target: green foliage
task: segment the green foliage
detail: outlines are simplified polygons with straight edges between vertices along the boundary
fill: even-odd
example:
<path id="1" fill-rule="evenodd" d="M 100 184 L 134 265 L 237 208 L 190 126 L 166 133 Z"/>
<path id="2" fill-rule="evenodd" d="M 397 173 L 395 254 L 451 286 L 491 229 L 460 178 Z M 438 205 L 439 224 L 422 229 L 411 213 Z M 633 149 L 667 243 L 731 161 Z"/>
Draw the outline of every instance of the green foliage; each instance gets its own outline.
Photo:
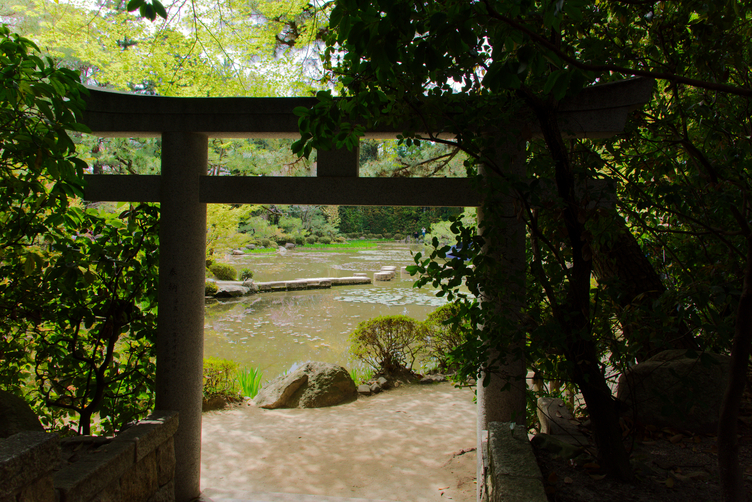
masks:
<path id="1" fill-rule="evenodd" d="M 249 280 L 253 278 L 253 274 L 254 275 L 252 270 L 248 268 L 242 268 L 240 272 L 240 280 L 243 281 Z"/>
<path id="2" fill-rule="evenodd" d="M 262 238 L 260 241 L 261 245 L 265 248 L 267 248 L 271 246 L 271 240 L 266 238 Z"/>
<path id="3" fill-rule="evenodd" d="M 237 272 L 233 266 L 229 264 L 223 263 L 215 263 L 211 265 L 210 269 L 217 279 L 222 280 L 228 281 L 232 281 L 236 280 Z"/>
<path id="4" fill-rule="evenodd" d="M 236 375 L 238 368 L 237 363 L 229 360 L 214 358 L 205 358 L 203 365 L 203 392 L 204 398 L 219 396 L 230 396 L 235 397 L 238 393 Z"/>
<path id="5" fill-rule="evenodd" d="M 332 239 L 331 238 L 327 236 L 324 236 L 319 239 L 319 242 L 325 245 L 331 244 L 332 243 Z"/>
<path id="6" fill-rule="evenodd" d="M 356 238 L 366 233 L 380 233 L 397 232 L 410 235 L 424 227 L 428 228 L 433 223 L 447 219 L 460 213 L 458 208 L 401 207 L 377 206 L 372 207 L 360 206 L 339 206 L 340 230 L 344 233 L 357 233 L 351 238 Z"/>
<path id="7" fill-rule="evenodd" d="M 461 307 L 452 303 L 448 303 L 428 315 L 425 323 L 429 329 L 428 337 L 425 343 L 428 356 L 436 362 L 441 372 L 455 371 L 457 363 L 454 361 L 457 351 L 465 341 L 466 337 L 472 335 L 472 330 L 466 321 L 458 317 L 461 312 Z"/>
<path id="8" fill-rule="evenodd" d="M 237 370 L 237 380 L 240 387 L 240 392 L 244 397 L 255 398 L 261 388 L 262 384 L 263 372 L 258 368 L 250 368 L 244 367 Z"/>
<path id="9" fill-rule="evenodd" d="M 244 233 L 238 231 L 240 223 L 243 219 L 247 218 L 256 208 L 255 206 L 245 205 L 237 207 L 226 204 L 211 204 L 207 206 L 207 227 L 206 248 L 207 256 L 212 257 L 215 253 L 220 255 L 224 254 L 232 250 L 240 248 L 247 244 L 250 240 L 250 236 Z"/>
<path id="10" fill-rule="evenodd" d="M 215 282 L 211 281 L 207 281 L 205 284 L 205 296 L 215 296 L 219 289 L 217 284 Z"/>
<path id="11" fill-rule="evenodd" d="M 315 236 L 309 236 L 305 239 L 308 244 L 315 244 L 317 241 L 317 237 Z"/>
<path id="12" fill-rule="evenodd" d="M 350 350 L 353 356 L 379 371 L 390 374 L 406 369 L 411 371 L 415 361 L 423 351 L 423 346 L 426 335 L 426 328 L 423 324 L 409 317 L 397 315 L 377 317 L 361 322 L 349 336 L 351 346 Z"/>
<path id="13" fill-rule="evenodd" d="M 3 150 L 0 159 L 0 269 L 0 355 L 0 383 L 29 400 L 45 425 L 51 428 L 62 428 L 78 417 L 79 431 L 89 435 L 94 418 L 105 432 L 111 433 L 129 421 L 143 416 L 153 405 L 154 354 L 158 253 L 158 210 L 150 205 L 127 206 L 116 214 L 80 207 L 74 198 L 81 195 L 85 163 L 75 157 L 74 144 L 66 131 L 87 131 L 77 120 L 85 91 L 73 70 L 55 68 L 52 60 L 39 58 L 34 43 L 0 29 L 0 80 L 0 141 Z"/>

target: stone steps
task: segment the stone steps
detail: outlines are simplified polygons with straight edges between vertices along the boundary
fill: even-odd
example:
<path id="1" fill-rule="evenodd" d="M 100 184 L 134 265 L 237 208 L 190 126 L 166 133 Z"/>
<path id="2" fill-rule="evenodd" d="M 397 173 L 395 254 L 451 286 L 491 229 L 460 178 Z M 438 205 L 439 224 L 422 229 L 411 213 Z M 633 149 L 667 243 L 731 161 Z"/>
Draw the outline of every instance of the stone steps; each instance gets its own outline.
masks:
<path id="1" fill-rule="evenodd" d="M 223 494 L 217 493 L 213 493 L 210 498 L 203 495 L 192 502 L 389 502 L 384 500 L 327 496 L 319 495 L 282 493 L 250 493 L 228 492 Z"/>

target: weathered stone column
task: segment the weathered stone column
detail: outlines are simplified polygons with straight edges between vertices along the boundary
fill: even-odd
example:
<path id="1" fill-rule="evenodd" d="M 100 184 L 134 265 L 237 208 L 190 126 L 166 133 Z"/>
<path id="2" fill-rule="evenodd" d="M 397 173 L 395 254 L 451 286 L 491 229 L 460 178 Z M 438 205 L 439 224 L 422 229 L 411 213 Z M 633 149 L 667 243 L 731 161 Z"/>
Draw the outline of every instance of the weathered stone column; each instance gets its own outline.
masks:
<path id="1" fill-rule="evenodd" d="M 526 271 L 526 228 L 524 220 L 518 216 L 514 196 L 497 193 L 485 194 L 485 207 L 478 208 L 479 233 L 486 239 L 483 253 L 491 256 L 500 263 L 493 277 L 488 277 L 484 291 L 486 307 L 495 309 L 512 323 L 518 322 L 518 314 L 524 304 Z M 485 485 L 484 444 L 487 440 L 488 425 L 492 422 L 515 422 L 524 426 L 525 420 L 526 397 L 524 347 L 524 338 L 504 348 L 508 351 L 517 351 L 522 357 L 510 356 L 497 365 L 497 370 L 491 373 L 489 386 L 484 387 L 481 379 L 477 384 L 478 478 L 478 494 L 481 499 Z M 499 148 L 496 165 L 503 169 L 505 174 L 520 179 L 525 176 L 525 141 L 521 136 L 505 142 Z M 489 168 L 481 166 L 481 174 L 490 178 L 499 176 Z M 492 349 L 489 364 L 499 352 Z M 499 332 L 492 335 L 492 340 L 506 334 Z M 484 223 L 491 223 L 491 227 L 484 228 Z M 497 178 L 488 182 L 502 181 Z M 488 326 L 490 330 L 499 329 Z"/>
<path id="2" fill-rule="evenodd" d="M 174 438 L 176 459 L 175 494 L 177 502 L 187 502 L 200 495 L 200 461 L 203 348 L 206 214 L 205 204 L 199 203 L 199 178 L 207 172 L 208 136 L 199 133 L 163 132 L 162 147 L 160 242 L 159 303 L 157 348 L 156 409 L 179 411 L 179 428 Z"/>

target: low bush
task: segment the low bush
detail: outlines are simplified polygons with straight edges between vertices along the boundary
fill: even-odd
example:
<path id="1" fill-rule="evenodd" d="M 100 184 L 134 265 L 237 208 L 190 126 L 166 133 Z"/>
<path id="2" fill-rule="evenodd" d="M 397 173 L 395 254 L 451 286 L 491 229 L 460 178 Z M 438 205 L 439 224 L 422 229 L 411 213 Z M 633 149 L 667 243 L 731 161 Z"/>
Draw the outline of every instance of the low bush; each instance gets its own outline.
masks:
<path id="1" fill-rule="evenodd" d="M 218 287 L 216 283 L 209 281 L 208 280 L 205 284 L 205 296 L 214 296 L 218 291 Z"/>
<path id="2" fill-rule="evenodd" d="M 347 241 L 347 239 L 346 238 L 342 236 L 339 236 L 334 240 L 338 243 L 346 243 Z"/>
<path id="3" fill-rule="evenodd" d="M 326 244 L 330 244 L 332 241 L 332 239 L 330 237 L 326 236 L 319 238 L 319 242 L 326 245 Z"/>
<path id="4" fill-rule="evenodd" d="M 312 235 L 313 236 L 310 236 L 306 237 L 306 242 L 309 244 L 315 244 L 317 240 L 317 237 Z"/>
<path id="5" fill-rule="evenodd" d="M 411 371 L 416 359 L 423 351 L 423 345 L 426 338 L 426 328 L 424 324 L 406 316 L 398 315 L 377 317 L 361 322 L 349 336 L 350 349 L 353 356 L 374 368 L 387 374 L 393 374 L 405 369 Z"/>
<path id="6" fill-rule="evenodd" d="M 395 233 L 392 238 L 394 239 L 392 240 L 404 240 L 405 238 L 405 236 L 404 235 L 399 233 Z"/>
<path id="7" fill-rule="evenodd" d="M 458 324 L 449 320 L 457 316 L 459 310 L 456 305 L 449 303 L 437 309 L 428 315 L 425 323 L 428 329 L 426 335 L 425 346 L 428 356 L 435 361 L 442 373 L 456 370 L 456 365 L 452 359 L 452 352 L 460 346 L 465 340 L 467 334 L 471 329 L 462 319 Z"/>
<path id="8" fill-rule="evenodd" d="M 236 279 L 237 273 L 235 269 L 232 265 L 221 263 L 213 263 L 210 268 L 211 271 L 217 279 L 221 280 L 232 281 Z"/>
<path id="9" fill-rule="evenodd" d="M 394 234 L 388 233 L 384 233 L 382 236 L 383 238 L 388 240 L 392 239 L 392 235 Z"/>
<path id="10" fill-rule="evenodd" d="M 247 268 L 243 268 L 240 272 L 240 280 L 245 281 L 253 278 L 253 272 L 251 269 Z"/>
<path id="11" fill-rule="evenodd" d="M 237 371 L 237 364 L 229 360 L 214 358 L 205 358 L 203 368 L 203 394 L 205 398 L 217 396 L 229 396 L 236 397 L 238 393 L 237 384 L 235 376 Z"/>
<path id="12" fill-rule="evenodd" d="M 299 246 L 303 246 L 305 243 L 305 238 L 301 236 L 297 236 L 296 238 L 295 236 L 295 244 Z"/>
<path id="13" fill-rule="evenodd" d="M 373 234 L 372 238 L 376 240 L 380 240 L 383 239 L 383 235 L 381 234 Z"/>
<path id="14" fill-rule="evenodd" d="M 271 240 L 267 238 L 262 238 L 260 241 L 261 245 L 265 248 L 267 248 L 271 246 Z"/>

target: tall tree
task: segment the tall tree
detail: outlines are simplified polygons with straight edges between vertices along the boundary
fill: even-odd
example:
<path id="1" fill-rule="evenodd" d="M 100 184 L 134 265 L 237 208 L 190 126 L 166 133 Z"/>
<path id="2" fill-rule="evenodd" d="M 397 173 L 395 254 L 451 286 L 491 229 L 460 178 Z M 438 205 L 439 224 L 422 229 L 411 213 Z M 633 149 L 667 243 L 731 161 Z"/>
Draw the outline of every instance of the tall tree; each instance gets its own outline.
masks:
<path id="1" fill-rule="evenodd" d="M 327 54 L 331 75 L 347 99 L 333 102 L 330 95 L 319 93 L 320 104 L 310 111 L 300 110 L 302 139 L 293 148 L 306 155 L 313 146 L 348 146 L 364 128 L 384 123 L 403 125 L 407 146 L 417 139 L 456 143 L 473 161 L 490 167 L 504 178 L 504 166 L 494 162 L 493 145 L 483 133 L 499 123 L 513 123 L 513 114 L 523 107 L 536 119 L 544 136 L 545 151 L 531 144 L 535 162 L 530 163 L 531 184 L 507 178 L 504 192 L 516 193 L 537 250 L 549 256 L 534 260 L 535 279 L 544 292 L 554 323 L 548 331 L 562 337 L 572 376 L 585 395 L 604 463 L 622 478 L 630 478 L 628 463 L 613 422 L 615 417 L 599 366 L 599 338 L 592 330 L 597 298 L 589 287 L 594 257 L 609 257 L 599 269 L 603 276 L 611 276 L 611 294 L 621 292 L 630 305 L 639 296 L 659 296 L 654 274 L 651 289 L 619 288 L 617 282 L 633 282 L 638 277 L 620 273 L 619 257 L 608 250 L 628 226 L 610 232 L 600 216 L 576 193 L 576 183 L 610 174 L 626 182 L 626 193 L 654 186 L 673 187 L 677 176 L 687 176 L 685 169 L 658 177 L 634 154 L 590 140 L 578 143 L 598 157 L 595 162 L 577 163 L 556 122 L 558 102 L 592 83 L 641 76 L 658 80 L 653 119 L 640 145 L 666 148 L 675 159 L 689 158 L 711 182 L 715 168 L 696 153 L 696 142 L 684 141 L 689 124 L 708 111 L 720 121 L 726 120 L 716 105 L 719 95 L 742 111 L 752 93 L 748 80 L 750 13 L 747 3 L 586 1 L 544 2 L 494 0 L 426 2 L 373 0 L 363 3 L 341 0 L 331 12 Z M 729 395 L 739 396 L 738 377 L 749 359 L 748 313 L 737 309 L 734 366 Z M 741 238 L 748 234 L 746 204 L 724 203 L 736 234 Z M 537 178 L 554 180 L 557 196 L 540 207 L 543 194 L 535 189 Z M 724 149 L 726 162 L 747 158 L 742 134 L 735 134 L 734 149 Z M 703 224 L 693 235 L 702 239 L 702 233 L 730 242 L 718 224 Z M 695 117 L 682 123 L 674 94 L 686 97 Z M 623 174 L 619 154 L 631 155 L 630 177 Z M 707 340 L 720 334 L 706 326 L 692 330 Z M 633 213 L 651 212 L 644 201 Z M 731 307 L 746 297 L 735 292 Z M 628 253 L 625 265 L 643 253 Z M 677 155 L 675 147 L 684 144 L 685 155 Z M 629 225 L 641 225 L 640 219 L 630 220 Z M 415 131 L 427 131 L 425 137 L 416 136 Z M 738 490 L 726 492 L 730 501 Z M 457 138 L 444 141 L 442 133 Z M 680 214 L 690 216 L 687 206 Z M 728 139 L 716 144 L 726 147 Z M 672 142 L 660 141 L 672 135 Z"/>

